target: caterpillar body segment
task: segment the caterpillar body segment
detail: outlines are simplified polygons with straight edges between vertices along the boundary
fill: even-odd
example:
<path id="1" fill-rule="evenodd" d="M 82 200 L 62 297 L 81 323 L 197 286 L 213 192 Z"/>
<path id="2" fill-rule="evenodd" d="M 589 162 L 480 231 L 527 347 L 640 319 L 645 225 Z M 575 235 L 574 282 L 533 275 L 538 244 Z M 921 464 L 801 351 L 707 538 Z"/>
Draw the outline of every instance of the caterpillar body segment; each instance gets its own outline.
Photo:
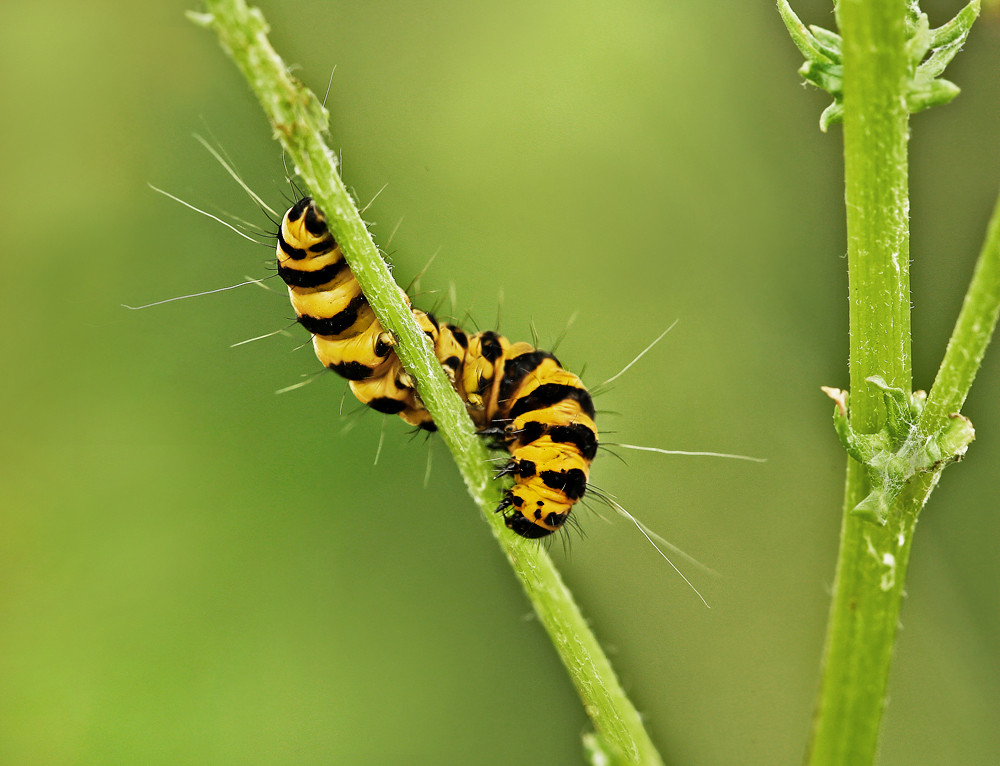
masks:
<path id="1" fill-rule="evenodd" d="M 461 370 L 459 393 L 466 402 L 473 421 L 480 430 L 490 427 L 493 423 L 496 414 L 495 395 L 497 384 L 503 374 L 504 356 L 510 344 L 507 338 L 491 331 L 485 331 L 471 336 L 464 363 Z"/>
<path id="2" fill-rule="evenodd" d="M 559 530 L 586 490 L 590 467 L 598 445 L 592 398 L 578 377 L 564 369 L 555 356 L 523 342 L 511 343 L 506 337 L 491 331 L 469 334 L 453 324 L 440 323 L 431 315 L 414 308 L 412 312 L 481 434 L 494 437 L 494 446 L 508 450 L 510 459 L 498 474 L 512 476 L 514 483 L 495 510 L 504 514 L 506 526 L 525 538 L 541 538 Z M 394 339 L 381 326 L 348 267 L 320 209 L 306 196 L 285 213 L 277 237 L 278 272 L 286 284 L 299 322 L 312 334 L 315 353 L 322 364 L 348 380 L 356 399 L 378 411 L 398 415 L 407 423 L 433 432 L 436 427 L 393 349 Z"/>
<path id="3" fill-rule="evenodd" d="M 393 339 L 380 325 L 327 226 L 323 215 L 310 197 L 304 197 L 285 213 L 279 228 L 276 251 L 279 274 L 287 285 L 291 302 L 300 324 L 312 334 L 315 354 L 323 365 L 349 380 L 352 391 L 361 402 L 380 412 L 400 415 L 407 423 L 432 429 L 434 425 L 417 397 L 413 382 L 392 351 Z"/>
<path id="4" fill-rule="evenodd" d="M 556 531 L 564 525 L 573 506 L 585 494 L 591 463 L 597 451 L 597 433 L 591 397 L 577 376 L 563 369 L 551 353 L 536 350 L 527 343 L 516 343 L 506 350 L 502 377 L 498 382 L 493 423 L 504 423 L 504 439 L 512 458 L 500 472 L 513 476 L 515 483 L 505 494 L 497 510 L 504 511 L 506 525 L 524 537 L 541 537 Z"/>

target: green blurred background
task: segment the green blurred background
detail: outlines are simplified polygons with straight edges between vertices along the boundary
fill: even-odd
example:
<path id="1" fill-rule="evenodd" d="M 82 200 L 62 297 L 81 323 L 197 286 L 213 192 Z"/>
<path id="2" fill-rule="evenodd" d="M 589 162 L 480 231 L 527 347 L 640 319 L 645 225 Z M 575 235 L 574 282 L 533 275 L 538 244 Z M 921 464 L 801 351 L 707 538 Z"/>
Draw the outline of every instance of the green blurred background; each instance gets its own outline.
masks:
<path id="1" fill-rule="evenodd" d="M 121 308 L 264 276 L 270 252 L 148 190 L 149 181 L 195 203 L 267 222 L 191 134 L 213 135 L 255 189 L 279 209 L 291 193 L 263 116 L 212 36 L 184 20 L 185 0 L 61 2 L 6 2 L 1 33 L 4 262 L 0 572 L 0 762 L 14 764 L 136 763 L 577 764 L 588 723 L 574 691 L 438 439 L 411 438 L 402 422 L 359 410 L 333 375 L 278 397 L 275 393 L 318 368 L 299 331 L 231 349 L 230 344 L 286 326 L 292 313 L 281 293 L 250 287 L 132 313 Z M 721 573 L 718 578 L 684 567 L 712 605 L 709 611 L 625 521 L 599 508 L 579 513 L 585 535 L 551 549 L 670 764 L 796 764 L 806 744 L 836 550 L 844 460 L 820 386 L 848 384 L 840 129 L 817 130 L 826 96 L 798 84 L 799 59 L 770 2 L 386 2 L 266 2 L 276 47 L 321 94 L 336 66 L 328 103 L 347 181 L 363 204 L 389 184 L 365 214 L 404 286 L 429 262 L 416 303 L 430 307 L 456 291 L 459 317 L 505 331 L 550 346 L 577 314 L 558 355 L 593 385 L 615 373 L 676 318 L 679 325 L 598 403 L 606 441 L 763 455 L 765 464 L 633 453 L 598 458 L 591 477 L 656 530 Z M 966 408 L 980 435 L 963 466 L 950 469 L 922 518 L 915 544 L 882 744 L 882 764 L 998 763 L 1000 752 L 997 467 L 1000 463 L 999 354 L 993 348 Z M 1000 19 L 982 20 L 948 73 L 964 90 L 957 102 L 914 118 L 912 149 L 914 364 L 917 385 L 931 383 L 1000 183 Z M 798 0 L 806 22 L 833 25 L 828 2 Z M 939 24 L 961 4 L 936 1 L 925 8 Z"/>

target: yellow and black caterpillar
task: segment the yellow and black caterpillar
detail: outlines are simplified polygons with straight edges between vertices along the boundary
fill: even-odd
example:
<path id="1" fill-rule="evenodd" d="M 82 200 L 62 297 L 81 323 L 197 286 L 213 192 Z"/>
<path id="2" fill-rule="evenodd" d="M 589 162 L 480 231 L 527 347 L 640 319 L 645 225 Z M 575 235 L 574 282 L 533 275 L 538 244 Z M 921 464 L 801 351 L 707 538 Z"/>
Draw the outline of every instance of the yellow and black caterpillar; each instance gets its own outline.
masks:
<path id="1" fill-rule="evenodd" d="M 503 513 L 506 526 L 525 538 L 539 538 L 558 531 L 566 522 L 573 506 L 586 492 L 590 466 L 598 446 L 593 399 L 576 375 L 566 371 L 552 354 L 492 332 L 468 334 L 453 324 L 440 323 L 431 315 L 413 308 L 414 318 L 429 338 L 436 354 L 480 432 L 495 438 L 494 446 L 508 450 L 511 458 L 498 475 L 511 475 L 515 483 L 505 494 L 496 510 Z M 358 400 L 380 412 L 399 415 L 406 423 L 431 431 L 436 427 L 393 349 L 394 339 L 380 325 L 349 268 L 322 214 L 310 197 L 302 198 L 284 214 L 277 236 L 277 271 L 286 283 L 299 323 L 312 334 L 315 353 L 323 365 L 350 381 L 350 387 Z"/>

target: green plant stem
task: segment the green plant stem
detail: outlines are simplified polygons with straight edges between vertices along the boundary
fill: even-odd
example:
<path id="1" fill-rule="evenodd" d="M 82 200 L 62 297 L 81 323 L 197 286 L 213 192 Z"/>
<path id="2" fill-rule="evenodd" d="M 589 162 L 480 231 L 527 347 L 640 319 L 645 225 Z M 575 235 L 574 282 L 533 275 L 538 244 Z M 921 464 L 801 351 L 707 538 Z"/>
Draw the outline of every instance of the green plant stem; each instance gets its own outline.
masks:
<path id="1" fill-rule="evenodd" d="M 931 433 L 941 427 L 950 415 L 961 410 L 993 334 L 1000 311 L 1000 198 L 998 198 L 989 223 L 986 238 L 980 254 L 960 313 L 922 414 L 921 425 L 925 433 Z"/>
<path id="2" fill-rule="evenodd" d="M 875 433 L 885 415 L 881 393 L 865 379 L 880 374 L 890 385 L 911 391 L 908 253 L 908 215 L 905 0 L 839 0 L 836 17 L 843 40 L 845 193 L 847 216 L 850 301 L 850 412 L 852 428 L 861 433 Z M 810 764 L 867 764 L 874 758 L 916 513 L 901 510 L 910 492 L 896 502 L 887 524 L 880 527 L 850 514 L 870 490 L 863 466 L 849 458 L 840 546 L 823 661 L 822 677 L 808 759 Z"/>
<path id="3" fill-rule="evenodd" d="M 887 422 L 882 395 L 867 379 L 877 374 L 907 393 L 911 390 L 910 353 L 906 149 L 907 145 L 905 0 L 841 0 L 836 13 L 843 41 L 845 174 L 850 292 L 850 418 L 853 431 L 872 434 Z M 808 759 L 809 764 L 868 764 L 874 761 L 914 528 L 919 515 L 948 460 L 913 478 L 893 504 L 882 527 L 851 512 L 870 490 L 865 467 L 849 458 L 840 546 L 818 700 Z M 998 200 L 968 292 L 937 376 L 916 425 L 916 437 L 930 439 L 941 432 L 964 403 L 995 328 L 1000 310 L 1000 204 Z"/>
<path id="4" fill-rule="evenodd" d="M 267 40 L 268 27 L 259 9 L 247 7 L 243 0 L 206 0 L 208 14 L 190 14 L 197 23 L 211 27 L 254 91 L 288 157 L 325 214 L 351 268 L 382 325 L 393 333 L 398 342 L 396 350 L 407 371 L 416 379 L 419 393 L 454 457 L 475 502 L 483 512 L 577 688 L 586 710 L 603 742 L 620 752 L 628 764 L 662 764 L 637 712 L 622 689 L 612 667 L 544 549 L 509 532 L 494 509 L 500 497 L 496 482 L 492 481 L 488 455 L 458 395 L 450 385 L 424 334 L 420 331 L 400 289 L 393 280 L 338 173 L 335 158 L 321 136 L 327 129 L 328 115 L 314 94 L 291 77 L 286 66 Z"/>

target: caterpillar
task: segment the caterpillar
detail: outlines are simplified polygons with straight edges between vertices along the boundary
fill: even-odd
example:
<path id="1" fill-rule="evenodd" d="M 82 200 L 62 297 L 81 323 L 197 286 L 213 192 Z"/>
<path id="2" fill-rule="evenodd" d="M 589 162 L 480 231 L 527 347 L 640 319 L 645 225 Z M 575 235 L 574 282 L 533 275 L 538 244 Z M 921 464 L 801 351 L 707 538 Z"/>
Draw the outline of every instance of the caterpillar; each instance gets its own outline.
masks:
<path id="1" fill-rule="evenodd" d="M 564 369 L 555 355 L 490 331 L 469 334 L 456 325 L 438 322 L 433 315 L 410 307 L 480 433 L 492 439 L 492 446 L 508 451 L 510 458 L 497 475 L 513 477 L 514 485 L 505 492 L 497 508 L 509 529 L 526 538 L 542 538 L 561 529 L 586 491 L 590 467 L 598 446 L 594 404 L 578 376 Z M 393 349 L 395 339 L 381 327 L 314 200 L 306 195 L 285 212 L 278 229 L 276 253 L 278 273 L 286 284 L 298 321 L 311 335 L 316 358 L 327 368 L 348 380 L 353 394 L 362 403 L 381 413 L 398 414 L 406 423 L 431 432 L 437 428 L 417 393 L 413 379 L 403 368 Z"/>

